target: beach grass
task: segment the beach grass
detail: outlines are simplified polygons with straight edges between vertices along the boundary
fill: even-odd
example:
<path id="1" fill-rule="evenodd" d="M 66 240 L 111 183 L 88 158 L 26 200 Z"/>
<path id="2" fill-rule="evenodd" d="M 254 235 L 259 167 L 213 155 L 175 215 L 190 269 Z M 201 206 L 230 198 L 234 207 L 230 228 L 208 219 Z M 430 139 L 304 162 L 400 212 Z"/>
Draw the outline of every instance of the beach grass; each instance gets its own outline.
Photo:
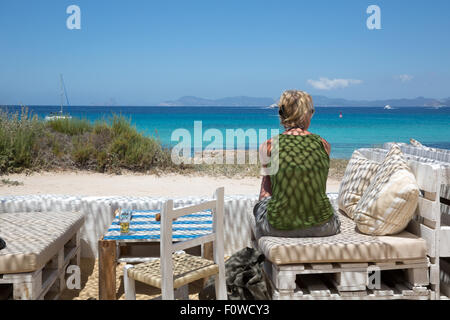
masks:
<path id="1" fill-rule="evenodd" d="M 24 108 L 20 113 L 10 113 L 0 110 L 0 174 L 41 171 L 70 170 L 86 170 L 96 172 L 121 174 L 128 171 L 155 174 L 173 173 L 232 177 L 260 177 L 260 162 L 249 161 L 250 151 L 244 151 L 246 161 L 242 165 L 232 160 L 228 165 L 222 162 L 209 164 L 203 163 L 198 164 L 188 163 L 175 164 L 172 160 L 171 150 L 163 146 L 157 138 L 147 136 L 140 132 L 132 125 L 131 120 L 121 115 L 113 115 L 108 119 L 97 121 L 93 123 L 86 119 L 73 118 L 57 119 L 49 121 L 44 121 Z M 342 176 L 348 161 L 341 159 L 331 159 L 330 175 L 337 178 Z M 217 157 L 219 151 L 215 151 L 213 157 Z M 235 158 L 239 151 L 234 151 Z"/>

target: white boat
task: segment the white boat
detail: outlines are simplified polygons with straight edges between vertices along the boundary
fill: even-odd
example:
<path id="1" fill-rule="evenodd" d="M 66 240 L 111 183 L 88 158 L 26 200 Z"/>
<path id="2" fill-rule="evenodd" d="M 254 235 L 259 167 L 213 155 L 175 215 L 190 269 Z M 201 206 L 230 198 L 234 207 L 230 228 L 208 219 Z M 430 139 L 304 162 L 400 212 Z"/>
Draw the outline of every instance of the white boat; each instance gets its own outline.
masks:
<path id="1" fill-rule="evenodd" d="M 386 110 L 390 110 L 393 108 L 389 105 L 387 105 L 383 108 Z"/>
<path id="2" fill-rule="evenodd" d="M 64 114 L 63 111 L 64 96 L 67 102 L 67 105 L 69 105 L 69 101 L 66 92 L 62 74 L 60 75 L 61 93 L 61 100 L 60 111 L 58 112 L 51 112 L 50 115 L 46 116 L 44 120 L 49 121 L 63 119 L 69 119 L 73 118 L 68 114 Z"/>
<path id="3" fill-rule="evenodd" d="M 274 109 L 278 108 L 278 104 L 275 104 L 275 103 L 267 107 L 269 109 Z"/>

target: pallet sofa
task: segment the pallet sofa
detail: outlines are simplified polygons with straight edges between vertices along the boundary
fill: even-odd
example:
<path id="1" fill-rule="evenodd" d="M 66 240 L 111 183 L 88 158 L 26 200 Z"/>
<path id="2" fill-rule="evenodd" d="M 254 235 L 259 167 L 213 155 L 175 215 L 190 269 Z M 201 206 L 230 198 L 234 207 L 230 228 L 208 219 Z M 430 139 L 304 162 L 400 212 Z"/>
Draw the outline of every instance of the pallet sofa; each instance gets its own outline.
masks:
<path id="1" fill-rule="evenodd" d="M 6 241 L 7 247 L 0 251 L 0 291 L 8 292 L 3 298 L 18 300 L 51 300 L 58 299 L 65 287 L 65 278 L 66 268 L 70 265 L 80 265 L 80 230 L 84 222 L 84 216 L 78 212 L 25 212 L 23 213 L 0 213 L 0 230 L 2 238 Z"/>
<path id="2" fill-rule="evenodd" d="M 266 257 L 265 270 L 271 283 L 273 299 L 324 300 L 335 299 L 339 300 L 354 299 L 376 300 L 381 299 L 413 299 L 417 300 L 440 299 L 440 270 L 439 257 L 447 254 L 450 249 L 450 226 L 441 225 L 441 216 L 439 192 L 442 184 L 447 184 L 450 176 L 450 168 L 432 161 L 420 162 L 416 156 L 404 154 L 416 178 L 421 192 L 414 218 L 405 231 L 393 236 L 371 236 L 362 234 L 356 231 L 355 224 L 351 219 L 340 213 L 341 225 L 341 233 L 335 236 L 318 238 L 290 238 L 262 237 L 258 241 L 252 240 L 253 246 L 262 251 Z M 359 149 L 361 153 L 369 159 L 381 162 L 389 151 L 382 149 Z M 336 201 L 337 194 L 329 195 L 338 213 Z M 255 219 L 249 213 L 250 220 Z"/>
<path id="3" fill-rule="evenodd" d="M 407 156 L 412 155 L 419 159 L 422 162 L 440 164 L 444 166 L 450 166 L 450 150 L 427 147 L 422 145 L 416 146 L 404 143 L 397 143 L 402 151 Z M 450 176 L 450 170 L 444 170 L 443 175 L 444 173 L 443 181 L 441 185 L 440 195 L 440 209 L 441 213 L 440 230 L 441 228 L 440 235 L 448 234 L 447 231 L 450 225 Z M 450 248 L 444 246 L 440 244 L 439 254 L 440 284 L 440 290 L 445 296 L 450 297 Z M 394 142 L 390 142 L 383 145 L 383 149 L 390 149 Z"/>

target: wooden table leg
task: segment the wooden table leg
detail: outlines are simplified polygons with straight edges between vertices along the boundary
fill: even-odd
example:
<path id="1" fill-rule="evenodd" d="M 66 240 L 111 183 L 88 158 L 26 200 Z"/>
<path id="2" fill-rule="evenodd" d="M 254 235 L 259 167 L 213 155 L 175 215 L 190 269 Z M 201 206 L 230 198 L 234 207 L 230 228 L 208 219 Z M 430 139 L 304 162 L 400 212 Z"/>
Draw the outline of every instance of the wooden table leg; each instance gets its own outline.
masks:
<path id="1" fill-rule="evenodd" d="M 116 300 L 116 241 L 112 240 L 103 240 L 103 238 L 98 241 L 99 261 L 99 300 Z"/>
<path id="2" fill-rule="evenodd" d="M 203 252 L 202 254 L 203 258 L 210 260 L 214 260 L 213 251 L 213 242 L 207 242 L 203 244 Z"/>
<path id="3" fill-rule="evenodd" d="M 207 242 L 202 245 L 202 257 L 209 260 L 214 260 L 213 249 L 213 242 Z M 203 287 L 205 286 L 207 281 L 209 278 L 208 276 L 207 278 L 203 278 Z"/>

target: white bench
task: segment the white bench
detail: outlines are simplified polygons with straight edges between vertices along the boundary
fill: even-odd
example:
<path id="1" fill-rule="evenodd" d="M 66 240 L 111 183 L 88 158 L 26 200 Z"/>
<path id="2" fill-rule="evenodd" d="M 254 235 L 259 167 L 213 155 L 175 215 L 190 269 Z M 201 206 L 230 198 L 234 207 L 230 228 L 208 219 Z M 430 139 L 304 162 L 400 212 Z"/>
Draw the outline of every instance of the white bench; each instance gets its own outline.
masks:
<path id="1" fill-rule="evenodd" d="M 409 156 L 405 156 L 423 193 L 419 200 L 415 215 L 406 231 L 398 235 L 379 237 L 370 237 L 354 232 L 353 221 L 341 215 L 343 233 L 332 237 L 316 238 L 288 238 L 262 237 L 256 245 L 269 258 L 265 268 L 274 287 L 273 299 L 440 299 L 439 266 L 439 257 L 450 249 L 450 227 L 441 223 L 439 191 L 447 176 L 447 169 L 438 164 L 417 162 Z M 359 151 L 369 159 L 382 162 L 388 150 L 360 149 Z M 376 288 L 369 286 L 375 269 L 381 273 L 381 286 Z"/>
<path id="2" fill-rule="evenodd" d="M 26 213 L 5 213 L 0 215 L 0 229 L 2 237 L 6 242 L 7 247 L 0 251 L 0 286 L 8 288 L 12 287 L 12 299 L 17 300 L 49 300 L 58 299 L 65 287 L 65 276 L 66 268 L 70 265 L 80 265 L 80 230 L 84 222 L 84 216 L 78 212 L 28 212 Z"/>

